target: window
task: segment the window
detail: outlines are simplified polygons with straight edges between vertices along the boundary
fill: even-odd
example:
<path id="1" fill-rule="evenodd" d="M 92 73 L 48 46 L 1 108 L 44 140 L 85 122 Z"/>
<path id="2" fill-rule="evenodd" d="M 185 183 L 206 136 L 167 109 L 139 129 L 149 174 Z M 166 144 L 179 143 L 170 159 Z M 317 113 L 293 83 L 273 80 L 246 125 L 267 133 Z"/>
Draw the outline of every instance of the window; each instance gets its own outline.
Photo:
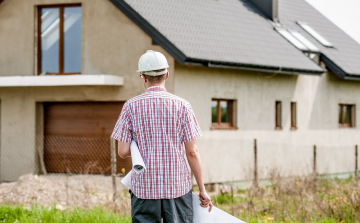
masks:
<path id="1" fill-rule="evenodd" d="M 295 130 L 296 128 L 297 130 L 297 117 L 296 102 L 291 102 L 291 129 Z"/>
<path id="2" fill-rule="evenodd" d="M 233 117 L 234 111 L 233 113 L 234 105 L 234 101 L 232 100 L 212 99 L 211 105 L 212 117 L 212 128 L 217 129 L 234 129 L 233 121 Z"/>
<path id="3" fill-rule="evenodd" d="M 301 22 L 297 22 L 297 24 L 312 36 L 319 42 L 323 45 L 327 47 L 333 47 L 333 45 L 323 37 L 311 27 L 306 23 Z"/>
<path id="4" fill-rule="evenodd" d="M 71 5 L 62 5 L 40 6 L 38 8 L 38 69 L 38 74 L 68 74 L 81 73 L 81 28 L 82 12 L 81 5 L 77 4 Z"/>
<path id="5" fill-rule="evenodd" d="M 289 30 L 290 33 L 302 43 L 308 48 L 308 51 L 315 52 L 320 52 L 320 51 L 316 46 L 303 36 L 300 32 L 293 30 Z"/>
<path id="6" fill-rule="evenodd" d="M 343 104 L 339 104 L 339 127 L 355 127 L 355 105 Z"/>
<path id="7" fill-rule="evenodd" d="M 306 51 L 307 49 L 307 47 L 296 38 L 292 35 L 285 29 L 277 28 L 276 31 L 280 34 L 287 40 L 291 43 L 297 48 L 303 51 Z"/>
<path id="8" fill-rule="evenodd" d="M 287 40 L 297 48 L 302 51 L 307 52 L 320 52 L 320 50 L 313 44 L 307 39 L 299 32 L 295 30 L 290 30 L 283 28 L 276 28 L 275 30 Z"/>
<path id="9" fill-rule="evenodd" d="M 281 101 L 276 101 L 275 106 L 275 129 L 282 129 L 282 116 L 281 112 L 282 108 Z"/>

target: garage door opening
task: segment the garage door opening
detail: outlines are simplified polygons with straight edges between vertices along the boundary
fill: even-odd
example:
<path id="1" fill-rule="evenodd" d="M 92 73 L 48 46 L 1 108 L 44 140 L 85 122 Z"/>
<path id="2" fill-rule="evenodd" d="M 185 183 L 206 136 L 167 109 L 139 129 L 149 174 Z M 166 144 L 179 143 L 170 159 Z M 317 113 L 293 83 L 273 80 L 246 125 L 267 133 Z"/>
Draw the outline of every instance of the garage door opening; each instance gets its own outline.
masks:
<path id="1" fill-rule="evenodd" d="M 47 172 L 54 173 L 72 173 L 111 174 L 110 136 L 124 103 L 122 102 L 58 102 L 54 103 L 44 103 L 44 161 Z M 117 173 L 128 173 L 131 169 L 131 158 L 121 159 L 117 154 Z"/>

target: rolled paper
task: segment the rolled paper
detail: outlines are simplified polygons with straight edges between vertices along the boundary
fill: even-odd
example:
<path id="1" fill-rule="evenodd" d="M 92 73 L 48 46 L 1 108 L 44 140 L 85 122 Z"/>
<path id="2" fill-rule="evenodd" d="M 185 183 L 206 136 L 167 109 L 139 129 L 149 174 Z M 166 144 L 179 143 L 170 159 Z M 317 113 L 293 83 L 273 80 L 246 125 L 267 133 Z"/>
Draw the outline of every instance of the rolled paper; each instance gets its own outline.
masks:
<path id="1" fill-rule="evenodd" d="M 198 196 L 193 193 L 192 192 L 193 218 L 193 222 L 196 223 L 245 223 L 245 222 L 221 210 L 220 209 L 213 206 L 211 213 L 207 210 L 210 208 L 205 208 L 200 206 L 200 201 Z"/>
<path id="2" fill-rule="evenodd" d="M 139 173 L 145 170 L 146 168 L 145 164 L 143 160 L 138 147 L 135 141 L 133 139 L 130 146 L 131 153 L 132 163 L 133 168 L 131 169 L 137 173 Z"/>
<path id="3" fill-rule="evenodd" d="M 121 180 L 121 182 L 125 187 L 129 189 L 130 185 L 132 170 Z"/>

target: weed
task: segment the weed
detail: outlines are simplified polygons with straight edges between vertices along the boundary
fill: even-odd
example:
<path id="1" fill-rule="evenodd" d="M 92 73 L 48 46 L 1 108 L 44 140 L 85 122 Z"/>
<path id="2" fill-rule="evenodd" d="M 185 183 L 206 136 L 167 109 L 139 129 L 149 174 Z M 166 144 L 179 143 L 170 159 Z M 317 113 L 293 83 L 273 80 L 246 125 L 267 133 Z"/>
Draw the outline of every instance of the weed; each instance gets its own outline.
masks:
<path id="1" fill-rule="evenodd" d="M 256 187 L 250 187 L 245 190 L 238 190 L 236 194 L 223 194 L 212 197 L 214 205 L 222 209 L 247 222 L 322 222 L 326 223 L 331 222 L 360 222 L 360 185 L 351 177 L 347 179 L 332 179 L 324 177 L 319 178 L 309 177 L 287 179 L 279 177 L 279 174 L 273 173 L 270 180 L 272 184 L 265 186 L 260 184 Z"/>

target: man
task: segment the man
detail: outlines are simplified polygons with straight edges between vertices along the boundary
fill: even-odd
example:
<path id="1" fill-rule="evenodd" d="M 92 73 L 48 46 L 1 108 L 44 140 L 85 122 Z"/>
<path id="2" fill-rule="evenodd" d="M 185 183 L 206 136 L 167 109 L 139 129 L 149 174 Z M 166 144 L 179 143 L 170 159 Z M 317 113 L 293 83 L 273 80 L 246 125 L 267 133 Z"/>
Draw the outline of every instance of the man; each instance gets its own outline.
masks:
<path id="1" fill-rule="evenodd" d="M 118 150 L 120 157 L 124 158 L 130 155 L 130 142 L 135 139 L 147 170 L 140 173 L 132 172 L 130 186 L 132 213 L 132 222 L 161 222 L 161 217 L 165 223 L 192 223 L 193 219 L 191 183 L 191 178 L 187 165 L 185 155 L 197 182 L 200 191 L 199 196 L 202 207 L 212 209 L 211 199 L 204 188 L 201 159 L 195 141 L 202 134 L 190 104 L 185 100 L 167 92 L 165 88 L 165 82 L 169 76 L 167 60 L 163 54 L 149 50 L 139 58 L 139 71 L 145 87 L 146 92 L 127 101 L 124 105 L 111 137 L 118 139 Z M 181 145 L 185 144 L 185 151 Z"/>

